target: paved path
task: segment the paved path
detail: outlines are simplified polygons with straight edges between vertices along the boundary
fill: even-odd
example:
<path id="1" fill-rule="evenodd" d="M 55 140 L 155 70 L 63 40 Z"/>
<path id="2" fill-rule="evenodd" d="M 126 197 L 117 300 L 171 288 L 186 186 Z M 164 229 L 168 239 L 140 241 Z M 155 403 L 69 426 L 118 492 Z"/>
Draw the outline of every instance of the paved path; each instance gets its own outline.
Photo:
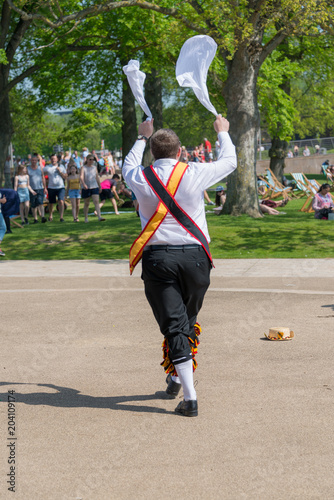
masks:
<path id="1" fill-rule="evenodd" d="M 134 499 L 180 498 L 238 500 L 332 499 L 334 488 L 332 465 L 334 461 L 333 432 L 334 259 L 314 260 L 228 260 L 216 261 L 211 285 L 199 318 L 204 330 L 198 356 L 199 367 L 195 374 L 199 404 L 199 417 L 192 419 L 176 416 L 173 411 L 178 401 L 163 399 L 164 377 L 161 367 L 160 335 L 145 299 L 139 269 L 129 278 L 127 261 L 0 261 L 0 318 L 1 340 L 0 363 L 0 498 L 14 498 L 7 489 L 8 459 L 12 438 L 8 433 L 8 390 L 16 390 L 15 466 L 15 498 L 25 500 Z M 263 336 L 271 326 L 287 326 L 295 331 L 295 339 L 288 342 L 269 342 Z"/>
<path id="2" fill-rule="evenodd" d="M 334 258 L 332 259 L 238 259 L 214 260 L 215 268 L 213 271 L 213 276 L 232 277 L 280 277 L 284 276 L 305 277 L 334 277 Z M 0 261 L 0 277 L 11 277 L 60 276 L 68 277 L 83 276 L 90 277 L 95 276 L 108 277 L 120 276 L 125 277 L 129 277 L 129 268 L 127 260 L 98 260 L 94 261 L 88 260 L 67 261 L 63 260 L 59 261 L 10 261 Z M 134 276 L 140 276 L 140 265 L 135 269 Z"/>

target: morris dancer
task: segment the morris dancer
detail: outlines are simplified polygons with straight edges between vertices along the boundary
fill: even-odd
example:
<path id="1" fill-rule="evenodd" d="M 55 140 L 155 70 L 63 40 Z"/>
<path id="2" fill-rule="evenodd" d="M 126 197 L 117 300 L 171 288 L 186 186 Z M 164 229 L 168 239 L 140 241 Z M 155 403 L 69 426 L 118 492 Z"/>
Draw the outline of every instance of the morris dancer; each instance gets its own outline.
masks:
<path id="1" fill-rule="evenodd" d="M 143 231 L 134 243 L 130 251 L 130 272 L 142 257 L 142 278 L 144 282 L 146 296 L 165 339 L 163 344 L 164 360 L 162 364 L 167 374 L 167 395 L 176 398 L 182 386 L 184 398 L 175 409 L 176 413 L 191 417 L 198 415 L 198 405 L 193 380 L 193 371 L 196 367 L 194 356 L 197 351 L 199 328 L 197 317 L 210 282 L 210 273 L 212 262 L 208 242 L 210 240 L 206 222 L 203 196 L 204 190 L 228 175 L 236 168 L 236 153 L 228 132 L 230 123 L 219 114 L 214 123 L 221 150 L 216 162 L 202 164 L 193 163 L 185 164 L 178 161 L 181 154 L 181 146 L 178 136 L 170 129 L 161 129 L 153 134 L 153 119 L 140 124 L 138 130 L 139 136 L 133 147 L 125 159 L 122 173 L 126 182 L 135 193 L 139 203 L 140 217 Z M 153 166 L 145 169 L 141 164 L 145 146 L 151 136 L 150 150 L 155 160 Z"/>

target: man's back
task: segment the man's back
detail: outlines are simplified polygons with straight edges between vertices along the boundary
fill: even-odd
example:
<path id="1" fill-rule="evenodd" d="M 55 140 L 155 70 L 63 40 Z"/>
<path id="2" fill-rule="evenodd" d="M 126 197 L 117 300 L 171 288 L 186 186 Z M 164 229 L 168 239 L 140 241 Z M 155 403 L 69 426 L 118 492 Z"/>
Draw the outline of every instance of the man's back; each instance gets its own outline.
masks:
<path id="1" fill-rule="evenodd" d="M 222 147 L 218 160 L 211 163 L 202 163 L 190 162 L 177 190 L 174 198 L 181 207 L 198 225 L 209 241 L 209 237 L 205 215 L 204 196 L 204 190 L 224 178 L 235 169 L 236 165 L 235 149 L 227 133 L 221 132 L 220 137 Z M 158 198 L 147 183 L 143 173 L 143 168 L 140 164 L 144 145 L 142 141 L 137 141 L 129 154 L 125 159 L 122 171 L 123 176 L 126 182 L 134 192 L 138 201 L 142 227 L 145 226 L 156 210 L 158 203 Z M 151 239 L 149 244 L 161 243 L 180 244 L 187 244 L 194 243 L 194 238 L 168 213 L 162 224 Z M 154 161 L 153 168 L 165 186 L 166 185 L 176 163 L 176 159 L 167 158 Z"/>

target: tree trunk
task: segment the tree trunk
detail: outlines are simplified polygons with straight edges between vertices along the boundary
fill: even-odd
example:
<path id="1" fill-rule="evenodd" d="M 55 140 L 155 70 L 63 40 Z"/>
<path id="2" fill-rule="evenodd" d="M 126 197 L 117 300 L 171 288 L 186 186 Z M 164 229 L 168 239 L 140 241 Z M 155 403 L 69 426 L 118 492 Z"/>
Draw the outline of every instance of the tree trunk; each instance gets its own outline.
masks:
<path id="1" fill-rule="evenodd" d="M 281 139 L 275 136 L 272 141 L 271 147 L 269 151 L 270 163 L 270 168 L 279 181 L 282 183 L 283 179 L 283 175 L 285 166 L 285 159 L 287 155 L 288 146 L 288 142 Z"/>
<path id="2" fill-rule="evenodd" d="M 125 76 L 123 78 L 122 110 L 122 118 L 123 122 L 122 129 L 122 157 L 124 161 L 124 159 L 132 147 L 138 135 L 137 128 L 136 116 L 135 101 L 132 91 L 129 85 Z"/>
<path id="3" fill-rule="evenodd" d="M 163 125 L 162 86 L 161 78 L 157 73 L 156 69 L 153 69 L 147 74 L 144 85 L 145 93 L 145 97 L 146 101 L 154 119 L 154 126 L 156 130 L 162 129 Z"/>
<path id="4" fill-rule="evenodd" d="M 252 63 L 248 54 L 244 52 L 232 60 L 229 70 L 229 75 L 223 89 L 223 94 L 227 107 L 227 117 L 230 123 L 230 134 L 237 151 L 238 168 L 228 177 L 227 196 L 222 213 L 237 216 L 243 214 L 247 214 L 252 217 L 258 218 L 262 216 L 259 206 L 257 187 L 256 164 L 256 139 L 259 126 L 259 116 L 256 92 L 256 85 L 258 70 Z"/>
<path id="5" fill-rule="evenodd" d="M 161 129 L 163 127 L 162 98 L 162 84 L 161 77 L 157 76 L 157 71 L 153 68 L 147 75 L 144 83 L 145 97 L 148 106 L 151 111 L 152 115 L 154 119 L 154 129 L 157 130 Z M 151 164 L 153 160 L 150 149 L 149 143 L 145 149 L 143 160 L 143 165 L 147 166 Z"/>
<path id="6" fill-rule="evenodd" d="M 7 93 L 0 103 L 0 114 L 1 118 L 0 123 L 0 186 L 2 185 L 3 179 L 3 175 L 5 162 L 8 155 L 8 150 L 13 132 L 13 128 L 10 110 L 9 97 Z M 0 91 L 6 87 L 7 83 L 7 78 L 4 74 L 3 65 L 0 65 Z"/>

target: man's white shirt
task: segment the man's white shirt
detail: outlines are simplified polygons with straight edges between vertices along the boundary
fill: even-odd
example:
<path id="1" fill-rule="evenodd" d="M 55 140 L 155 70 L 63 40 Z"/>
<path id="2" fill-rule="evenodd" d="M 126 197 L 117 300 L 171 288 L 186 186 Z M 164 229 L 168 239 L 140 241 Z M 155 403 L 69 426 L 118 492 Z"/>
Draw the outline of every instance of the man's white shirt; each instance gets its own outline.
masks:
<path id="1" fill-rule="evenodd" d="M 190 162 L 175 195 L 175 200 L 203 232 L 209 242 L 210 241 L 205 214 L 204 195 L 204 190 L 223 179 L 236 169 L 237 163 L 235 148 L 227 132 L 220 132 L 218 136 L 220 151 L 217 161 L 210 163 L 200 163 Z M 122 174 L 127 184 L 133 191 L 139 204 L 139 210 L 142 228 L 144 228 L 156 210 L 159 200 L 148 184 L 143 174 L 144 167 L 140 165 L 146 144 L 144 140 L 137 140 L 133 147 L 125 159 L 122 170 Z M 149 241 L 148 245 L 158 244 L 169 245 L 175 245 L 198 244 L 198 240 L 191 236 L 175 219 L 172 214 L 168 213 L 153 236 Z M 161 159 L 154 162 L 153 168 L 165 186 L 177 161 L 173 159 Z"/>

